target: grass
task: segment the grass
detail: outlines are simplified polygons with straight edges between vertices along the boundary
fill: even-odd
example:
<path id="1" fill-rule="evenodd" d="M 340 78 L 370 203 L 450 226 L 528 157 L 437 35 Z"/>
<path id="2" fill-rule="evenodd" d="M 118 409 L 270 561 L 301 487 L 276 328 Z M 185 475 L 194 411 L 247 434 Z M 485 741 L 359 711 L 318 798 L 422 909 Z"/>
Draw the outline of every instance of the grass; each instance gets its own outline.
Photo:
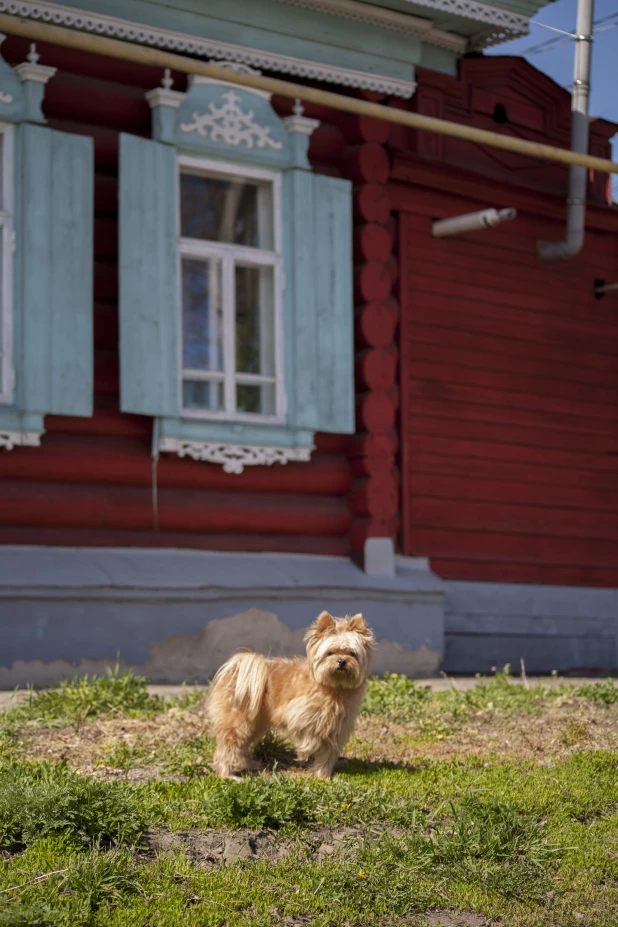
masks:
<path id="1" fill-rule="evenodd" d="M 168 707 L 163 697 L 148 694 L 146 678 L 127 671 L 121 673 L 118 665 L 113 669 L 109 669 L 106 675 L 101 677 L 84 675 L 70 680 L 66 678 L 56 685 L 41 691 L 29 689 L 27 699 L 7 712 L 5 723 L 12 721 L 19 723 L 32 721 L 51 726 L 76 725 L 97 717 L 113 715 L 131 717 L 156 714 Z M 180 707 L 189 707 L 199 699 L 200 693 L 187 687 L 187 691 L 171 702 Z"/>
<path id="2" fill-rule="evenodd" d="M 0 925 L 139 927 L 307 925 L 338 927 L 423 923 L 425 913 L 443 911 L 454 925 L 454 911 L 468 924 L 510 927 L 616 927 L 618 920 L 618 693 L 610 681 L 577 688 L 559 680 L 515 686 L 506 668 L 469 690 L 433 693 L 424 685 L 395 674 L 370 680 L 361 718 L 346 753 L 349 761 L 330 783 L 309 779 L 297 768 L 286 769 L 287 746 L 271 738 L 261 749 L 270 771 L 236 782 L 220 782 L 208 769 L 212 746 L 195 692 L 172 703 L 148 695 L 145 679 L 118 673 L 66 682 L 47 693 L 31 693 L 26 702 L 0 717 Z"/>

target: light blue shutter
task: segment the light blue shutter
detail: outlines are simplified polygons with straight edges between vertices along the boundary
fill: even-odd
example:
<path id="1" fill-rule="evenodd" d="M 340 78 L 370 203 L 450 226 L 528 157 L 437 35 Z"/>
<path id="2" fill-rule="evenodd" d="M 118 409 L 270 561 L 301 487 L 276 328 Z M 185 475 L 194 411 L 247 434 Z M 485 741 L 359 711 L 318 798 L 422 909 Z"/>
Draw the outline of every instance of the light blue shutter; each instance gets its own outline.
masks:
<path id="1" fill-rule="evenodd" d="M 355 433 L 353 301 L 352 185 L 348 180 L 312 174 L 314 183 L 314 256 L 315 305 L 318 430 L 336 433 Z"/>
<path id="2" fill-rule="evenodd" d="M 284 244 L 286 260 L 286 361 L 290 419 L 296 427 L 315 431 L 319 426 L 317 380 L 315 290 L 314 209 L 313 204 L 314 176 L 306 170 L 289 170 L 284 177 L 284 197 L 285 207 Z"/>
<path id="3" fill-rule="evenodd" d="M 179 378 L 176 150 L 171 146 L 123 133 L 120 137 L 119 195 L 119 303 L 121 407 L 123 411 L 155 416 L 177 416 L 179 411 Z"/>
<path id="4" fill-rule="evenodd" d="M 21 349 L 16 357 L 18 399 L 21 412 L 92 416 L 93 369 L 93 140 L 86 137 L 54 131 L 46 127 L 24 124 L 17 129 L 18 196 L 16 223 L 18 271 L 16 310 Z"/>
<path id="5" fill-rule="evenodd" d="M 286 173 L 284 191 L 286 211 L 285 238 L 287 291 L 286 296 L 288 335 L 287 381 L 290 386 L 290 422 L 297 428 L 338 433 L 353 433 L 355 429 L 354 390 L 352 212 L 352 188 L 349 181 L 310 173 L 304 170 L 292 170 Z"/>

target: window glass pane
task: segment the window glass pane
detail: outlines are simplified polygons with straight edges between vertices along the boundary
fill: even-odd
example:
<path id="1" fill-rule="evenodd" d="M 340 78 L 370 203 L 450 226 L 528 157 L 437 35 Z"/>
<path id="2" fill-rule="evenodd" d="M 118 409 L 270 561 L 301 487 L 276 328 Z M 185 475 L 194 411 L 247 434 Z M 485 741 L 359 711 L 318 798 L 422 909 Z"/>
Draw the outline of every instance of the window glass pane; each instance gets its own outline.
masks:
<path id="1" fill-rule="evenodd" d="M 221 262 L 216 259 L 204 259 L 182 258 L 182 313 L 183 335 L 183 368 L 192 370 L 223 371 L 223 321 L 221 275 Z"/>
<path id="2" fill-rule="evenodd" d="M 224 406 L 224 393 L 223 382 L 219 380 L 202 380 L 198 381 L 186 380 L 183 383 L 183 408 L 186 410 L 196 410 L 219 411 L 223 410 Z"/>
<path id="3" fill-rule="evenodd" d="M 274 376 L 274 311 L 273 268 L 241 265 L 237 264 L 235 268 L 236 334 L 236 372 L 241 373 L 259 374 L 265 376 Z"/>
<path id="4" fill-rule="evenodd" d="M 241 179 L 208 176 L 185 173 L 181 175 L 180 188 L 181 222 L 181 237 L 194 238 L 272 250 L 272 205 L 271 186 Z"/>
<path id="5" fill-rule="evenodd" d="M 267 384 L 237 384 L 236 391 L 237 412 L 246 413 L 266 415 L 275 415 L 275 384 L 269 383 Z"/>
<path id="6" fill-rule="evenodd" d="M 0 132 L 0 210 L 5 209 L 4 198 L 4 151 L 5 141 L 4 134 Z"/>

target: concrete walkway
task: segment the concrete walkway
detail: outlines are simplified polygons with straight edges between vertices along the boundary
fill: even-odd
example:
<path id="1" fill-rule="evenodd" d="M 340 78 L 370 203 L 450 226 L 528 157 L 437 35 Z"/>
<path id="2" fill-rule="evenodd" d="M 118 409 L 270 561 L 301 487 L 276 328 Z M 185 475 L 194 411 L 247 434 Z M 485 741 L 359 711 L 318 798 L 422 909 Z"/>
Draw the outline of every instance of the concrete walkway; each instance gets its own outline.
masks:
<path id="1" fill-rule="evenodd" d="M 417 680 L 420 686 L 427 686 L 433 691 L 444 691 L 452 687 L 461 690 L 473 688 L 481 681 L 475 677 L 448 677 L 444 677 Z M 583 684 L 604 682 L 605 677 L 546 677 L 529 677 L 530 684 L 534 684 L 542 679 L 546 684 L 551 685 L 564 682 L 574 686 Z M 20 689 L 12 691 L 0 691 L 0 712 L 15 705 L 28 696 L 28 690 Z M 148 692 L 153 695 L 158 695 L 168 699 L 180 694 L 187 689 L 179 685 L 148 685 Z M 522 680 L 518 677 L 514 677 L 512 681 L 516 684 L 521 684 Z M 199 690 L 205 690 L 206 686 L 194 686 Z M 613 679 L 614 686 L 618 686 L 618 679 Z M 484 681 L 489 677 L 483 677 Z"/>

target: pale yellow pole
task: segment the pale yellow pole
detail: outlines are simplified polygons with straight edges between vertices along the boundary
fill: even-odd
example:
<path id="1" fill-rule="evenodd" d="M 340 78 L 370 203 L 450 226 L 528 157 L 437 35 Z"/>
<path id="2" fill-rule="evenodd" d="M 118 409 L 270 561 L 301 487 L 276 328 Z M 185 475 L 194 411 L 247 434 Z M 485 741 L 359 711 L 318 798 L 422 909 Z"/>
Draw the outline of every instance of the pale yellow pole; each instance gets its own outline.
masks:
<path id="1" fill-rule="evenodd" d="M 618 162 L 548 145 L 462 125 L 445 120 L 405 111 L 276 78 L 250 74 L 240 74 L 212 63 L 145 46 L 45 23 L 23 19 L 7 14 L 0 14 L 0 31 L 29 38 L 155 67 L 168 68 L 188 74 L 200 75 L 265 91 L 351 113 L 368 116 L 409 127 L 455 137 L 478 144 L 514 152 L 531 157 L 571 165 L 578 165 L 604 173 L 618 173 Z"/>

